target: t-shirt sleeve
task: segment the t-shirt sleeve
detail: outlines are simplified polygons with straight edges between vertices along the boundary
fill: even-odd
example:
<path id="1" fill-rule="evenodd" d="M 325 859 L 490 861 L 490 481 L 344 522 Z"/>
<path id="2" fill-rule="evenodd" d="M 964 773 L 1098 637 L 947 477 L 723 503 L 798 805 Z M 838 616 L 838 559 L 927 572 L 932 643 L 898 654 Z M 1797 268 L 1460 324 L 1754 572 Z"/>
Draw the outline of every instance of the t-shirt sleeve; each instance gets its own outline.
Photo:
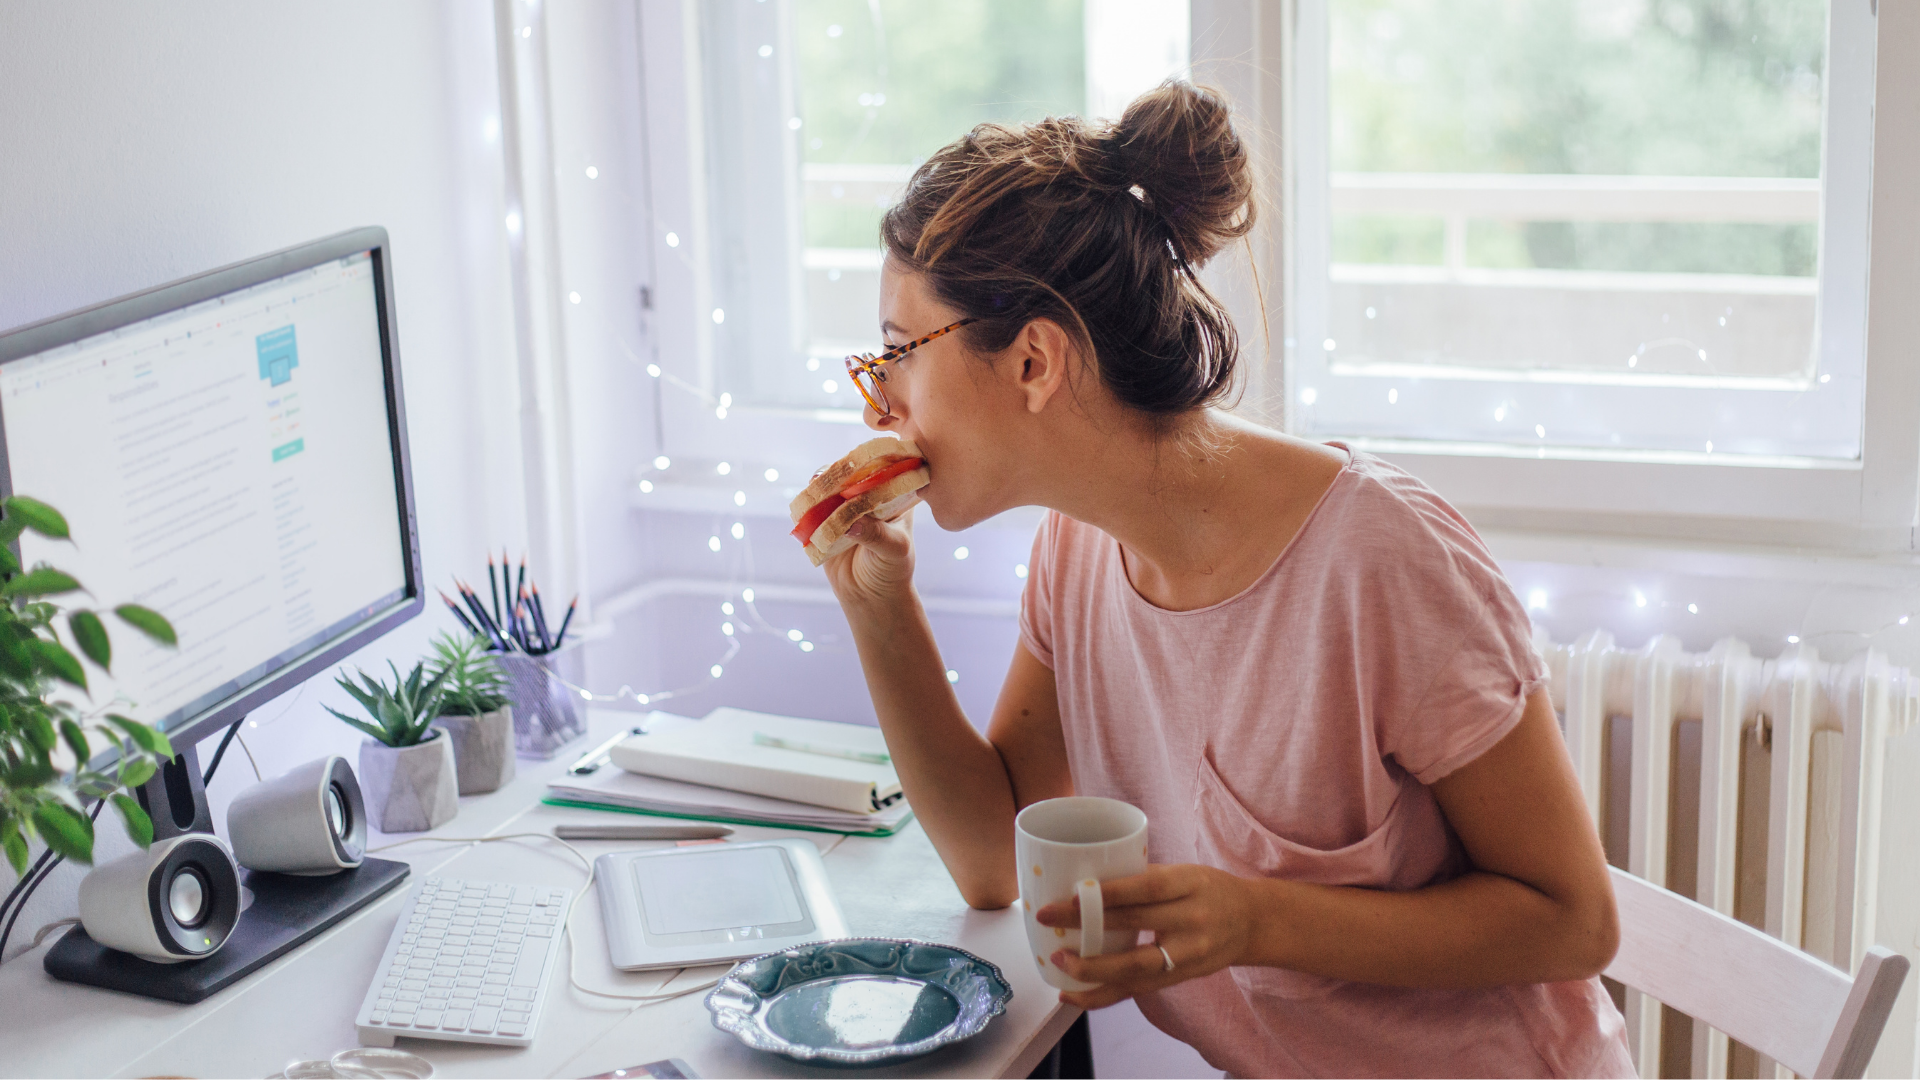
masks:
<path id="1" fill-rule="evenodd" d="M 1492 557 L 1469 529 L 1455 533 L 1443 527 L 1429 541 L 1437 545 L 1430 558 L 1409 559 L 1419 579 L 1406 591 L 1421 598 L 1401 606 L 1397 616 L 1417 624 L 1403 629 L 1402 641 L 1420 655 L 1397 674 L 1410 678 L 1392 707 L 1377 719 L 1380 749 L 1423 784 L 1432 784 L 1479 757 L 1518 725 L 1529 697 L 1547 683 L 1547 666 L 1533 648 L 1530 619 Z"/>
<path id="2" fill-rule="evenodd" d="M 1022 596 L 1019 625 L 1021 643 L 1033 656 L 1050 669 L 1054 668 L 1052 612 L 1053 600 L 1051 589 L 1055 576 L 1052 565 L 1055 533 L 1055 514 L 1049 510 L 1044 516 L 1035 537 L 1028 565 L 1028 574 Z"/>

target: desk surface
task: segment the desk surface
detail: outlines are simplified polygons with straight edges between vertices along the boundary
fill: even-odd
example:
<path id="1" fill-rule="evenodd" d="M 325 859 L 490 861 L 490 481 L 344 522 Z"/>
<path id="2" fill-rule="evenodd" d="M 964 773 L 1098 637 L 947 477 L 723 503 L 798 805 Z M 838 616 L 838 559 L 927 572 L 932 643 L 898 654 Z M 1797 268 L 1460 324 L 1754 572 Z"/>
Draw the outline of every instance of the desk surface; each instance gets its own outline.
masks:
<path id="1" fill-rule="evenodd" d="M 42 970 L 45 945 L 0 966 L 0 1073 L 9 1076 L 265 1076 L 298 1059 L 328 1056 L 359 1042 L 352 1022 L 396 919 L 405 892 L 424 874 L 579 887 L 586 872 L 561 846 L 535 839 L 475 845 L 428 839 L 380 854 L 411 863 L 415 875 L 407 884 L 238 984 L 198 1005 L 184 1006 L 55 981 Z M 738 827 L 736 840 L 805 836 L 818 844 L 850 930 L 856 935 L 910 937 L 959 945 L 998 964 L 1015 990 L 1007 1013 L 970 1041 L 877 1074 L 911 1076 L 1026 1076 L 1080 1012 L 1061 1004 L 1031 963 L 1017 910 L 978 912 L 967 907 L 918 824 L 888 839 Z M 401 1039 L 397 1046 L 431 1059 L 441 1076 L 585 1076 L 670 1057 L 682 1058 L 701 1076 L 822 1076 L 831 1072 L 750 1050 L 711 1026 L 702 993 L 639 1007 L 578 993 L 556 971 L 535 1040 L 527 1049 Z M 458 817 L 426 837 L 549 831 L 557 821 L 608 820 L 606 813 L 541 805 L 545 784 L 571 760 L 571 752 L 551 763 L 522 762 L 519 777 L 500 792 L 462 799 Z M 667 972 L 619 972 L 608 961 L 596 894 L 587 892 L 574 919 L 580 981 L 592 988 L 646 994 L 706 982 L 724 972 L 726 965 Z M 585 748 L 634 721 L 632 714 L 594 711 Z M 670 845 L 574 841 L 589 858 L 607 851 Z M 370 847 L 409 837 L 374 837 Z"/>

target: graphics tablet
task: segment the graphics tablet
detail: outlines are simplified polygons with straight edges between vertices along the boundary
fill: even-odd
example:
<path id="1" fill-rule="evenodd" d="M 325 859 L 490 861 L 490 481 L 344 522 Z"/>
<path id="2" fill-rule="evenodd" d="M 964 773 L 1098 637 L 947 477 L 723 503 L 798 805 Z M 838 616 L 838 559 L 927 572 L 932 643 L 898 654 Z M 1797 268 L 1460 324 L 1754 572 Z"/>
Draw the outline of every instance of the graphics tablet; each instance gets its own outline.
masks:
<path id="1" fill-rule="evenodd" d="M 615 853 L 601 856 L 594 864 L 612 964 L 624 970 L 687 966 L 746 958 L 801 943 L 847 936 L 847 929 L 831 892 L 819 852 L 809 840 L 795 839 Z"/>

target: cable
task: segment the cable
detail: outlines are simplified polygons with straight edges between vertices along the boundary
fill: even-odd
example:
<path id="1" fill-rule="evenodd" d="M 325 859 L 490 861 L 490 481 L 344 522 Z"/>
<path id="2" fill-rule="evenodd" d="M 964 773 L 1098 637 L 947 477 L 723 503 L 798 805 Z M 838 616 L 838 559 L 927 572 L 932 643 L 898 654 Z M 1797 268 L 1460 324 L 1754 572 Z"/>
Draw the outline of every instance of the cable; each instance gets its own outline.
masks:
<path id="1" fill-rule="evenodd" d="M 529 832 L 480 837 L 420 836 L 387 844 L 380 847 L 367 849 L 369 855 L 420 842 L 436 842 L 478 844 L 520 839 L 537 839 L 559 844 L 579 860 L 586 869 L 586 879 L 570 901 L 563 921 L 568 947 L 568 982 L 575 989 L 586 994 L 604 998 L 635 1002 L 634 1008 L 675 999 L 715 987 L 721 981 L 717 979 L 676 991 L 652 994 L 628 994 L 597 990 L 586 986 L 579 981 L 577 973 L 577 938 L 572 928 L 573 917 L 580 900 L 594 883 L 596 871 L 592 860 L 572 844 L 550 833 Z"/>
<path id="2" fill-rule="evenodd" d="M 4 930 L 0 930 L 0 962 L 4 959 L 6 946 L 15 925 L 33 893 L 64 860 L 65 856 L 56 856 L 48 863 L 44 854 L 41 861 L 46 862 L 44 870 L 37 870 L 38 874 L 19 896 L 17 902 L 7 920 Z M 107 801 L 103 798 L 96 802 L 90 816 L 91 820 L 96 822 Z"/>
<path id="3" fill-rule="evenodd" d="M 248 760 L 257 782 L 264 782 L 264 778 L 255 758 L 251 753 L 250 748 L 242 735 L 237 740 Z"/>
<path id="4" fill-rule="evenodd" d="M 203 787 L 210 783 L 220 765 L 229 745 L 236 737 L 241 726 L 246 721 L 243 715 L 228 728 L 203 776 Z"/>
<path id="5" fill-rule="evenodd" d="M 36 932 L 29 948 L 36 948 L 42 944 L 47 936 L 53 931 L 62 927 L 79 924 L 81 920 L 77 917 L 68 917 L 48 923 Z"/>
<path id="6" fill-rule="evenodd" d="M 16 899 L 50 859 L 55 858 L 55 853 L 50 849 L 45 849 L 41 855 L 20 877 L 3 902 L 0 902 L 0 918 L 4 918 L 7 912 L 11 910 Z"/>

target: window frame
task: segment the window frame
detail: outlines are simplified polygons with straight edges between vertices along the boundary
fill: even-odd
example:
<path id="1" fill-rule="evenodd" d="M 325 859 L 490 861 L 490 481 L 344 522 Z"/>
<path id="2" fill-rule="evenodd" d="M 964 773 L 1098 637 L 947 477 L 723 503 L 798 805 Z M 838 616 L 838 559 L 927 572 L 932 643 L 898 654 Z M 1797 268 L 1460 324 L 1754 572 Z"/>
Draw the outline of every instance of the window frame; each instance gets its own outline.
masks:
<path id="1" fill-rule="evenodd" d="M 1354 444 L 1415 473 L 1484 527 L 1875 552 L 1912 550 L 1920 501 L 1920 303 L 1920 202 L 1907 193 L 1920 191 L 1920 126 L 1901 121 L 1920 113 L 1920 66 L 1872 63 L 1870 183 L 1896 197 L 1867 203 L 1866 401 L 1859 461 L 1741 459 L 1730 455 L 1549 450 L 1543 459 L 1534 448 L 1367 439 Z M 662 453 L 672 458 L 776 467 L 795 487 L 814 467 L 844 451 L 861 414 L 852 410 L 737 406 L 720 415 L 709 308 L 712 299 L 697 15 L 691 2 L 640 5 L 641 41 L 656 263 L 654 342 Z M 1293 337 L 1285 319 L 1300 300 L 1293 227 L 1304 212 L 1299 169 L 1286 150 L 1286 137 L 1306 119 L 1291 88 L 1299 73 L 1299 18 L 1316 0 L 1191 0 L 1192 56 L 1196 79 L 1224 88 L 1250 127 L 1278 202 L 1279 228 L 1247 245 L 1256 288 L 1235 267 L 1213 270 L 1249 342 L 1250 410 L 1294 430 Z M 1869 0 L 1831 0 L 1870 9 L 1874 55 L 1920 51 L 1920 5 L 1890 5 L 1873 12 Z M 749 500 L 738 512 L 772 512 L 771 499 L 743 484 Z M 1253 327 L 1277 330 L 1270 346 Z M 669 231 L 681 237 L 678 248 L 664 243 Z"/>
<path id="2" fill-rule="evenodd" d="M 1726 454 L 1643 451 L 1618 452 L 1356 437 L 1352 444 L 1396 463 L 1426 480 L 1483 526 L 1881 551 L 1914 547 L 1920 455 L 1920 320 L 1901 309 L 1903 297 L 1920 293 L 1920 269 L 1914 258 L 1915 208 L 1895 199 L 1856 207 L 1826 205 L 1827 191 L 1846 199 L 1849 184 L 1829 182 L 1823 195 L 1823 216 L 1865 213 L 1867 281 L 1860 344 L 1866 390 L 1859 460 L 1750 458 Z M 1239 20 L 1253 31 L 1237 39 L 1253 43 L 1212 54 L 1203 69 L 1250 61 L 1280 71 L 1281 206 L 1286 244 L 1274 261 L 1289 319 L 1284 341 L 1285 377 L 1263 404 L 1294 430 L 1300 410 L 1296 386 L 1303 335 L 1294 314 L 1323 301 L 1326 284 L 1301 270 L 1317 252 L 1302 249 L 1302 219 L 1325 218 L 1328 202 L 1325 168 L 1295 157 L 1304 128 L 1325 146 L 1325 99 L 1298 92 L 1304 82 L 1325 85 L 1325 0 L 1290 0 L 1276 12 L 1250 0 L 1212 0 L 1207 14 L 1224 26 Z M 1867 56 L 1851 58 L 1868 69 L 1874 107 L 1851 137 L 1863 141 L 1864 188 L 1892 192 L 1920 190 L 1920 128 L 1899 122 L 1920 106 L 1920 82 L 1898 64 L 1876 64 L 1874 56 L 1920 45 L 1920 20 L 1897 4 L 1874 11 L 1869 0 L 1831 0 L 1837 14 L 1869 20 Z M 1228 33 L 1203 34 L 1196 22 L 1194 42 L 1236 41 Z"/>

